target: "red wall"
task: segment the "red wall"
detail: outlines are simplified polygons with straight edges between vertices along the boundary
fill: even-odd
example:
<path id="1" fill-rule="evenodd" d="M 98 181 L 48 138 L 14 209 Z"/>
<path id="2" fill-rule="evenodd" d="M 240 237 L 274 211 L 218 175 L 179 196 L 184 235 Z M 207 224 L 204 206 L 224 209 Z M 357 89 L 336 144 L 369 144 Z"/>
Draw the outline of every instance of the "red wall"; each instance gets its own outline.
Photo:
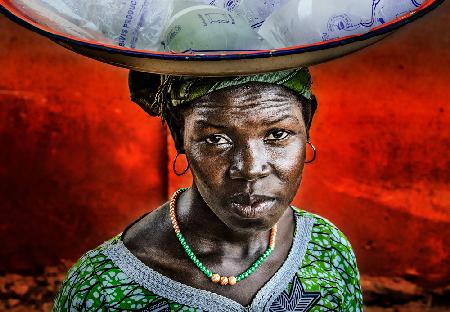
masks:
<path id="1" fill-rule="evenodd" d="M 4 238 L 0 252 L 0 271 L 34 270 L 43 266 L 57 263 L 62 258 L 74 259 L 117 232 L 138 216 L 162 203 L 173 190 L 189 183 L 189 177 L 177 178 L 170 172 L 173 147 L 167 148 L 167 136 L 159 120 L 151 118 L 128 100 L 126 71 L 76 55 L 0 17 L 0 64 L 2 77 L 0 83 L 0 235 Z M 311 68 L 320 107 L 312 129 L 312 139 L 319 152 L 316 163 L 306 167 L 301 190 L 295 201 L 296 205 L 329 218 L 349 236 L 357 254 L 361 272 L 366 275 L 408 277 L 425 286 L 438 286 L 448 283 L 450 276 L 449 256 L 450 234 L 449 108 L 450 92 L 450 2 L 435 12 L 396 33 L 381 43 L 356 54 Z"/>
<path id="2" fill-rule="evenodd" d="M 58 262 L 60 257 L 76 259 L 84 249 L 90 248 L 119 231 L 134 218 L 164 201 L 166 194 L 165 146 L 166 142 L 160 121 L 151 118 L 130 102 L 127 92 L 127 72 L 74 54 L 48 41 L 13 24 L 4 17 L 0 17 L 0 65 L 2 78 L 0 85 L 0 236 L 4 238 L 0 252 L 0 270 L 27 270 Z"/>

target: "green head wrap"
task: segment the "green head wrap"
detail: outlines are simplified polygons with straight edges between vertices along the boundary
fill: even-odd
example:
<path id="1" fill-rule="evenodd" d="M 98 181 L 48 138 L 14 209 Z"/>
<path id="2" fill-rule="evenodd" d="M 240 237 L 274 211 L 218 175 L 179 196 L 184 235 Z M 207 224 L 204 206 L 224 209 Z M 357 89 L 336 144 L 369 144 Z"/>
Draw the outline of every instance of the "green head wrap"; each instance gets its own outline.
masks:
<path id="1" fill-rule="evenodd" d="M 257 82 L 280 85 L 287 88 L 308 99 L 312 99 L 310 74 L 308 68 L 303 68 L 292 70 L 247 76 L 229 77 L 185 77 L 153 74 L 131 71 L 129 77 L 129 84 L 132 101 L 138 104 L 148 113 L 152 116 L 162 116 L 164 120 L 166 114 L 167 106 L 176 107 L 195 101 L 201 97 L 216 91 L 231 87 L 238 86 L 252 82 Z"/>

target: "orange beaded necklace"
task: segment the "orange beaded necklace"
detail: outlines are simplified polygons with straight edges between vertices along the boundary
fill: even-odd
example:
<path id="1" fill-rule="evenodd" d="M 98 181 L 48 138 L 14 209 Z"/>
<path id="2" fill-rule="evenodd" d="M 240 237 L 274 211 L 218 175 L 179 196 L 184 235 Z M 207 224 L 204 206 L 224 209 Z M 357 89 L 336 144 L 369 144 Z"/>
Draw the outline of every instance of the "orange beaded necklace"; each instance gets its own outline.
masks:
<path id="1" fill-rule="evenodd" d="M 274 250 L 275 246 L 277 231 L 277 224 L 272 228 L 269 241 L 269 245 L 265 252 L 245 271 L 237 276 L 232 276 L 226 277 L 212 272 L 205 267 L 196 256 L 181 233 L 179 225 L 177 221 L 175 212 L 177 199 L 181 194 L 187 190 L 187 188 L 182 188 L 174 193 L 170 201 L 169 208 L 170 217 L 174 231 L 183 248 L 188 256 L 193 262 L 212 282 L 217 283 L 223 286 L 229 285 L 232 286 L 250 276 L 265 260 L 272 252 Z"/>

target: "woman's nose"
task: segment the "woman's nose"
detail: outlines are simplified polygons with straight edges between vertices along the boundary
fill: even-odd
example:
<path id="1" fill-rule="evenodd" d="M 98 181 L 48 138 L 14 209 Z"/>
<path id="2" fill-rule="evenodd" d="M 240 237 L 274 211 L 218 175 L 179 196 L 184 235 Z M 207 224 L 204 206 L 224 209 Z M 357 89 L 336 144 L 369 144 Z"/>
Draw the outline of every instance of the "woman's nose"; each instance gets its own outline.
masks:
<path id="1" fill-rule="evenodd" d="M 263 148 L 256 144 L 248 144 L 240 148 L 235 148 L 235 152 L 232 163 L 230 167 L 230 177 L 233 179 L 243 179 L 249 181 L 257 180 L 266 176 L 270 174 L 270 166 L 267 157 L 267 155 Z"/>

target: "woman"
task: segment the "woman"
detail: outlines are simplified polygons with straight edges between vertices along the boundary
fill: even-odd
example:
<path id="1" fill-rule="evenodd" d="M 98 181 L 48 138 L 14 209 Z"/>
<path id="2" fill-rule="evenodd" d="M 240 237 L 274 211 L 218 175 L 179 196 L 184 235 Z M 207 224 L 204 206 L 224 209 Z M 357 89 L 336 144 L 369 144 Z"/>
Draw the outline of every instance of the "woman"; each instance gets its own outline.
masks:
<path id="1" fill-rule="evenodd" d="M 302 171 L 305 163 L 306 148 L 313 147 L 309 140 L 309 130 L 316 107 L 307 68 L 268 74 L 228 78 L 200 78 L 161 76 L 131 72 L 130 77 L 131 98 L 152 115 L 161 115 L 170 128 L 178 153 L 186 155 L 193 178 L 192 186 L 175 193 L 170 201 L 131 224 L 123 233 L 84 255 L 70 271 L 55 302 L 54 311 L 307 311 L 362 311 L 362 300 L 358 272 L 353 251 L 345 236 L 330 222 L 320 217 L 290 206 L 300 184 Z"/>

